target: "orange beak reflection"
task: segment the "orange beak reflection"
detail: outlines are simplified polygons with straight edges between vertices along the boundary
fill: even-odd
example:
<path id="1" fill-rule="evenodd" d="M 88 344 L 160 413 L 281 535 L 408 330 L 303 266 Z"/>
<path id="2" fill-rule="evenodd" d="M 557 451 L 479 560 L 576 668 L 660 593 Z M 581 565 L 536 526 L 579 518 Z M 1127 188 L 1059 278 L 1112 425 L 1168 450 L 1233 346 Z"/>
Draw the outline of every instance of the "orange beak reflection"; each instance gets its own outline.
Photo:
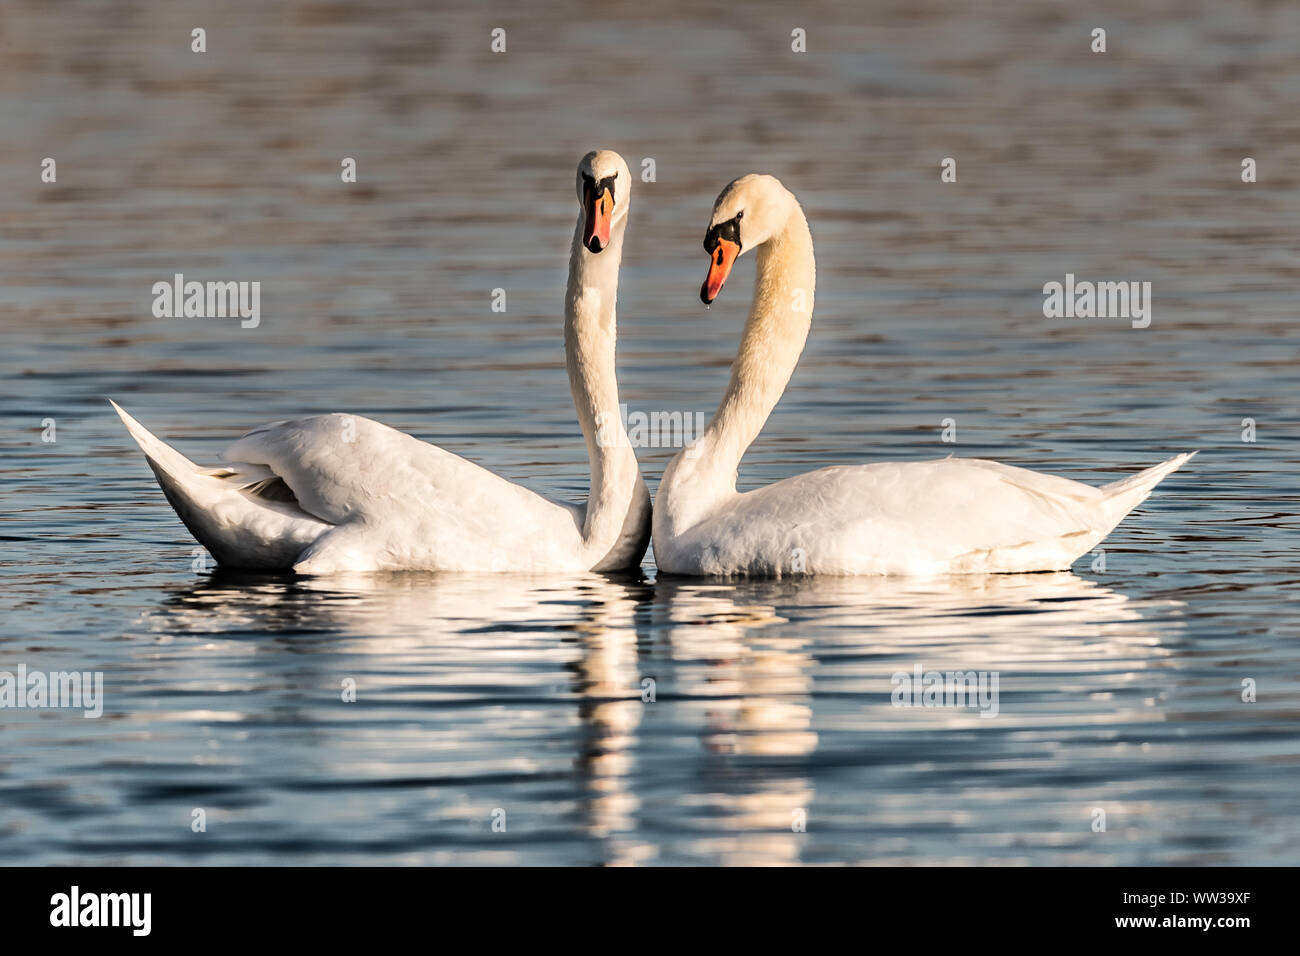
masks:
<path id="1" fill-rule="evenodd" d="M 719 293 L 729 274 L 740 251 L 740 244 L 727 239 L 719 238 L 716 246 L 711 255 L 711 262 L 709 270 L 700 292 L 701 299 L 706 305 L 711 303 Z"/>
<path id="2" fill-rule="evenodd" d="M 609 245 L 613 199 L 608 189 L 603 189 L 598 196 L 592 191 L 588 191 L 586 197 L 586 216 L 584 229 L 583 244 L 591 253 L 598 253 Z"/>

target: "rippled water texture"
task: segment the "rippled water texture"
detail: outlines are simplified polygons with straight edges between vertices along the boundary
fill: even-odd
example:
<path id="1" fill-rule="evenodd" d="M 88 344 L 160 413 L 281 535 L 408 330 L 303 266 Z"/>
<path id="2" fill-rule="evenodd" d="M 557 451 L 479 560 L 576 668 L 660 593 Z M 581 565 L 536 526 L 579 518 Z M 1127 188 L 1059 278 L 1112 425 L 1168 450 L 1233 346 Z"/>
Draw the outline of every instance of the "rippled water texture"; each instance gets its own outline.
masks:
<path id="1" fill-rule="evenodd" d="M 9 863 L 1300 863 L 1300 617 L 1296 586 L 1298 118 L 1300 7 L 1283 2 L 921 3 L 734 3 L 468 4 L 456 11 L 398 3 L 7 3 L 0 7 L 0 301 L 4 428 L 0 668 L 102 670 L 105 714 L 0 709 L 0 862 Z M 373 416 L 541 489 L 582 496 L 586 459 L 562 367 L 562 297 L 577 158 L 596 145 L 655 162 L 656 182 L 636 184 L 620 298 L 620 386 L 631 409 L 711 412 L 724 388 L 746 304 L 750 259 L 711 311 L 697 302 L 709 205 L 726 181 L 749 170 L 778 174 L 804 201 L 818 249 L 817 311 L 809 347 L 785 397 L 740 471 L 742 489 L 831 463 L 979 455 L 1100 484 L 1184 450 L 1202 450 L 1074 573 L 933 581 L 803 580 L 744 582 L 657 580 L 651 555 L 635 579 L 245 576 L 194 569 L 194 546 L 105 400 L 108 395 L 199 462 L 262 421 L 337 410 Z M 150 285 L 174 275 L 262 282 L 261 325 L 152 317 Z M 1153 322 L 1043 318 L 1042 286 L 1065 277 L 1152 282 Z M 892 674 L 916 669 L 996 672 L 999 710 L 892 706 Z M 640 456 L 652 489 L 673 450 L 648 448 Z M 1108 52 L 1090 53 L 1090 30 L 1108 28 Z M 339 182 L 343 156 L 357 159 L 358 183 Z M 41 158 L 57 159 L 57 184 L 40 183 Z M 957 159 L 958 182 L 939 183 L 942 158 Z M 1257 159 L 1259 182 L 1239 181 L 1244 156 Z M 193 27 L 207 29 L 207 54 L 189 51 Z M 507 53 L 488 51 L 495 26 L 507 28 Z M 793 28 L 807 29 L 807 53 L 790 52 Z"/>

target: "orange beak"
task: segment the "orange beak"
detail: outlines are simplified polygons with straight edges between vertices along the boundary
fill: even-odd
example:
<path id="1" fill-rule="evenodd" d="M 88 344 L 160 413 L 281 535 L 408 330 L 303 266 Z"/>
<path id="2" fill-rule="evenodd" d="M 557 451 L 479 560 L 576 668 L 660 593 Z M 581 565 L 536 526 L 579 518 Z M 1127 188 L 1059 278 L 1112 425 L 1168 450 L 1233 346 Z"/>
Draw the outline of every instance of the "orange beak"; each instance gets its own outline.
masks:
<path id="1" fill-rule="evenodd" d="M 709 304 L 716 298 L 726 281 L 740 251 L 740 245 L 730 240 L 719 238 L 716 247 L 712 252 L 710 268 L 701 289 L 700 296 L 703 303 Z"/>
<path id="2" fill-rule="evenodd" d="M 609 243 L 613 202 L 609 189 L 603 189 L 599 195 L 589 190 L 585 198 L 586 212 L 583 241 L 584 246 L 592 253 L 600 253 Z"/>

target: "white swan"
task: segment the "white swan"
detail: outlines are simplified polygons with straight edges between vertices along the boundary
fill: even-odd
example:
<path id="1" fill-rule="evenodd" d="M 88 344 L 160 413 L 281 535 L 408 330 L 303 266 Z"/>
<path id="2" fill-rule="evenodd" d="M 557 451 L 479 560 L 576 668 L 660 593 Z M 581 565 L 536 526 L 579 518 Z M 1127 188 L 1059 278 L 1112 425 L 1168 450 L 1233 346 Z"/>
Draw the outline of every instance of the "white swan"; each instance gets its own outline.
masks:
<path id="1" fill-rule="evenodd" d="M 314 573 L 389 570 L 554 572 L 609 571 L 639 567 L 650 537 L 650 499 L 620 420 L 615 370 L 615 303 L 632 177 L 622 157 L 611 151 L 595 151 L 581 159 L 577 180 L 581 209 L 573 240 L 566 297 L 565 346 L 571 390 L 591 462 L 589 499 L 582 505 L 546 498 L 449 452 L 363 417 L 335 414 L 268 424 L 247 433 L 222 455 L 229 467 L 204 470 L 158 439 L 113 403 L 124 423 L 145 454 L 169 502 L 192 533 L 221 565 Z"/>
<path id="2" fill-rule="evenodd" d="M 972 572 L 1021 572 L 1065 569 L 1100 542 L 1161 480 L 1191 457 L 1185 454 L 1100 488 L 989 461 L 966 459 L 828 467 L 742 494 L 735 491 L 738 464 L 783 392 L 804 347 L 811 322 L 815 281 L 813 246 L 806 219 L 795 197 L 774 177 L 750 174 L 733 182 L 718 196 L 704 244 L 712 262 L 700 296 L 707 304 L 717 296 L 739 254 L 757 249 L 757 273 L 754 300 L 725 397 L 694 450 L 677 455 L 667 468 L 657 491 L 653 521 L 653 548 L 657 566 L 665 572 L 690 575 L 871 574 L 929 575 Z"/>

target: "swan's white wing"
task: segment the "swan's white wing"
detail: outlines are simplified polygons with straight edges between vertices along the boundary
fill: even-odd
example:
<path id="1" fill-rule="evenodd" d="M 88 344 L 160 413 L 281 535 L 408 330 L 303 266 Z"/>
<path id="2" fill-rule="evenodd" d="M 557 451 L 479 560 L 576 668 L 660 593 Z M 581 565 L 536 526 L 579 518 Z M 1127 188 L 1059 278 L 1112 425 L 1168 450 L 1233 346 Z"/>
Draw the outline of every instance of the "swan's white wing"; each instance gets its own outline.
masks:
<path id="1" fill-rule="evenodd" d="M 458 456 L 369 419 L 345 414 L 331 414 L 295 420 L 271 422 L 249 431 L 223 452 L 221 458 L 236 467 L 263 466 L 282 479 L 292 490 L 305 511 L 338 525 L 368 511 L 396 509 L 442 485 L 465 483 L 459 472 L 479 472 L 478 479 L 490 474 Z"/>
<path id="2" fill-rule="evenodd" d="M 1050 569 L 1068 567 L 1071 556 L 1082 552 L 1109 529 L 1109 523 L 1102 527 L 1104 494 L 1092 486 L 995 462 L 972 459 L 947 459 L 937 461 L 848 468 L 835 483 L 842 485 L 843 505 L 830 516 L 842 529 L 835 536 L 826 558 L 847 569 L 860 565 L 901 565 L 903 570 L 942 571 Z"/>
<path id="3" fill-rule="evenodd" d="M 286 483 L 303 509 L 341 528 L 319 541 L 296 567 L 312 571 L 393 567 L 450 570 L 484 570 L 565 567 L 581 562 L 583 506 L 550 500 L 443 449 L 366 418 L 341 413 L 272 423 L 247 433 L 222 454 L 228 462 L 265 466 Z"/>
<path id="4" fill-rule="evenodd" d="M 667 554 L 669 564 L 689 564 L 687 557 L 694 554 L 698 568 L 682 567 L 687 573 L 863 573 L 926 574 L 977 571 L 1061 570 L 1100 541 L 1162 477 L 1187 458 L 1182 456 L 1121 483 L 1101 488 L 990 461 L 969 459 L 825 468 L 727 499 L 710 517 L 682 535 Z"/>

